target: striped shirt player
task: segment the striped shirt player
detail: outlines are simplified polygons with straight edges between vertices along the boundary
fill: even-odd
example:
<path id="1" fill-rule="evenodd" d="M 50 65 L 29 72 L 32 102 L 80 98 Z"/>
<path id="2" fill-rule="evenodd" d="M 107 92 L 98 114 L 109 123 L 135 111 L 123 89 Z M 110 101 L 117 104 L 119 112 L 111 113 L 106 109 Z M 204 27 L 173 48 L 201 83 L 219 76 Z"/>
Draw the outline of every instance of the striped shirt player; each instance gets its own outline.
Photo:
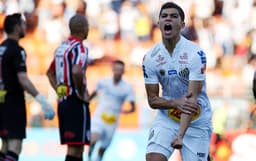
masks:
<path id="1" fill-rule="evenodd" d="M 174 99 L 178 99 L 186 95 L 188 88 L 188 84 L 190 80 L 196 81 L 196 80 L 204 82 L 198 97 L 198 102 L 200 106 L 199 110 L 193 118 L 184 136 L 183 148 L 181 150 L 182 156 L 184 160 L 193 160 L 193 153 L 201 158 L 205 158 L 207 157 L 210 140 L 212 131 L 211 122 L 212 113 L 210 103 L 206 93 L 205 78 L 206 58 L 205 54 L 198 45 L 181 36 L 175 47 L 171 57 L 170 55 L 162 42 L 160 42 L 153 47 L 145 56 L 143 60 L 143 68 L 145 84 L 160 84 L 162 89 L 162 95 L 161 97 L 167 100 Z M 156 152 L 163 154 L 168 158 L 170 157 L 174 150 L 170 144 L 179 129 L 180 113 L 176 108 L 172 108 L 168 109 L 158 109 L 156 117 L 150 130 L 149 138 L 148 142 L 147 153 Z M 162 148 L 152 146 L 153 144 L 162 146 Z"/>
<path id="2" fill-rule="evenodd" d="M 89 144 L 90 136 L 90 115 L 88 106 L 88 102 L 84 101 L 78 97 L 78 91 L 75 87 L 72 74 L 72 69 L 73 65 L 77 65 L 81 66 L 85 74 L 85 72 L 88 60 L 88 48 L 84 47 L 81 40 L 71 35 L 67 41 L 65 41 L 56 49 L 54 59 L 51 64 L 49 70 L 51 71 L 55 71 L 56 81 L 56 90 L 58 97 L 58 114 L 60 134 L 61 144 L 75 145 L 80 144 Z M 83 85 L 86 90 L 86 79 L 84 76 Z"/>

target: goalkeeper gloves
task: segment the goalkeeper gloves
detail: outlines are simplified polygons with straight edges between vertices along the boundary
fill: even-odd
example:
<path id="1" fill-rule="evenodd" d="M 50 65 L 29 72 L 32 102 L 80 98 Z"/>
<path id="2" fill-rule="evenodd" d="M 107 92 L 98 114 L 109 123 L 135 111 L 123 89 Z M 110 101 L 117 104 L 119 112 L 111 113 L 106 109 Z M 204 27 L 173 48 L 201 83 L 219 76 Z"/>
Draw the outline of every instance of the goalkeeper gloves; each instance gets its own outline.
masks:
<path id="1" fill-rule="evenodd" d="M 49 104 L 46 100 L 44 96 L 40 94 L 37 94 L 35 98 L 41 105 L 42 110 L 44 114 L 44 118 L 47 119 L 52 120 L 54 117 L 55 113 L 53 108 L 52 105 Z"/>

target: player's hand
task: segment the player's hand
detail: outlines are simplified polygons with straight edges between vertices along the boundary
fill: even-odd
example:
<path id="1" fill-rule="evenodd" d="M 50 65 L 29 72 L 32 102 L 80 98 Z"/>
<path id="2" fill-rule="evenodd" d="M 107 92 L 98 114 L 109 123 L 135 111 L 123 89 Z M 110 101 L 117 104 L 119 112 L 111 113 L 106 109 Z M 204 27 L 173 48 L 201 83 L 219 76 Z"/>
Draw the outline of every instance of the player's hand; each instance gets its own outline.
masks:
<path id="1" fill-rule="evenodd" d="M 55 114 L 54 110 L 52 106 L 52 105 L 49 104 L 46 100 L 44 96 L 40 94 L 39 94 L 35 97 L 36 99 L 41 105 L 42 110 L 44 114 L 44 118 L 47 119 L 52 120 L 54 118 Z"/>
<path id="2" fill-rule="evenodd" d="M 194 101 L 189 100 L 189 99 L 192 95 L 192 93 L 190 93 L 188 94 L 180 99 L 181 100 L 177 100 L 177 105 L 176 109 L 177 108 L 183 113 L 187 114 L 191 114 L 196 112 L 198 108 L 198 104 L 193 102 Z"/>
<path id="3" fill-rule="evenodd" d="M 50 120 L 52 120 L 54 118 L 55 114 L 53 107 L 48 103 L 49 104 L 43 104 L 45 105 L 41 104 L 41 106 L 44 114 L 44 118 Z"/>

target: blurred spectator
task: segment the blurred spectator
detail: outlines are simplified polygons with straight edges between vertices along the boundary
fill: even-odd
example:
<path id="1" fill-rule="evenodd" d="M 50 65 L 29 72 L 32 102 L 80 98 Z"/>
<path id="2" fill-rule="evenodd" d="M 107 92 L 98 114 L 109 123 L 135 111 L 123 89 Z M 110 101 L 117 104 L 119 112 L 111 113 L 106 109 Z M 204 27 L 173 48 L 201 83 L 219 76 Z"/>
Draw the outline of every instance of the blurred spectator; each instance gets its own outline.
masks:
<path id="1" fill-rule="evenodd" d="M 256 100 L 256 69 L 254 72 L 253 82 L 253 86 L 252 90 L 253 90 L 254 99 Z"/>
<path id="2" fill-rule="evenodd" d="M 118 23 L 118 17 L 117 13 L 113 11 L 110 7 L 111 6 L 104 4 L 106 5 L 102 5 L 101 10 L 101 14 L 99 16 L 99 29 L 101 33 L 103 39 L 111 39 L 113 40 L 118 32 L 119 28 Z"/>
<path id="3" fill-rule="evenodd" d="M 147 9 L 144 3 L 138 3 L 137 6 L 138 10 L 138 14 L 139 14 L 136 20 L 135 21 L 135 32 L 136 36 L 139 41 L 145 41 L 150 39 L 151 29 L 152 24 L 150 18 L 147 13 Z"/>
<path id="4" fill-rule="evenodd" d="M 49 44 L 53 44 L 55 47 L 58 43 L 59 45 L 64 39 L 68 37 L 69 33 L 69 31 L 67 27 L 68 25 L 68 19 L 66 19 L 65 14 L 66 5 L 64 1 L 62 0 L 53 0 L 50 2 L 50 6 L 51 16 L 42 26 L 44 31 L 45 31 L 46 39 Z"/>
<path id="5" fill-rule="evenodd" d="M 79 0 L 78 3 L 76 11 L 77 14 L 80 14 L 86 16 L 87 4 L 87 2 L 83 0 Z"/>
<path id="6" fill-rule="evenodd" d="M 233 35 L 230 29 L 230 25 L 228 24 L 227 20 L 222 17 L 223 16 L 218 15 L 213 18 L 213 23 L 214 25 L 213 30 L 215 42 L 219 43 L 222 49 L 223 55 L 233 55 L 234 53 L 234 45 L 233 41 L 232 36 Z M 224 33 L 226 34 L 223 34 Z"/>
<path id="7" fill-rule="evenodd" d="M 135 25 L 134 27 L 135 22 L 139 15 L 138 10 L 135 6 L 134 7 L 130 1 L 126 1 L 122 4 L 120 12 L 120 29 L 121 39 L 123 40 L 127 40 L 134 41 L 135 39 Z"/>
<path id="8" fill-rule="evenodd" d="M 198 42 L 198 37 L 197 30 L 195 24 L 195 18 L 194 16 L 190 16 L 189 22 L 188 23 L 182 31 L 182 35 L 188 39 L 195 42 Z"/>

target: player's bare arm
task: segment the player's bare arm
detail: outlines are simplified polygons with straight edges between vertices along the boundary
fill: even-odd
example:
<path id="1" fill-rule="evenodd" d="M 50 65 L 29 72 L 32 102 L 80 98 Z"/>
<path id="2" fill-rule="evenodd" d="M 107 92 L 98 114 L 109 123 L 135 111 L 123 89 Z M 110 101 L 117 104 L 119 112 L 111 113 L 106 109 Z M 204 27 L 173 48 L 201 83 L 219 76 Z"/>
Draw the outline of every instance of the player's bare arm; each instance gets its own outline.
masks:
<path id="1" fill-rule="evenodd" d="M 20 83 L 24 90 L 30 94 L 41 104 L 45 119 L 50 119 L 50 120 L 54 118 L 55 113 L 52 106 L 47 102 L 44 96 L 39 93 L 33 84 L 28 77 L 26 72 L 19 72 L 17 75 Z"/>
<path id="2" fill-rule="evenodd" d="M 198 106 L 197 103 L 194 103 L 187 99 L 185 97 L 178 100 L 167 100 L 160 97 L 159 96 L 159 85 L 157 84 L 146 84 L 145 86 L 148 99 L 148 102 L 152 109 L 164 109 L 177 108 L 184 113 L 190 114 L 196 112 L 197 106 Z M 190 97 L 191 94 L 187 96 L 188 97 Z"/>
<path id="3" fill-rule="evenodd" d="M 57 87 L 56 74 L 54 70 L 48 69 L 47 74 L 47 76 L 49 80 L 50 84 L 52 87 L 52 88 L 56 90 Z"/>
<path id="4" fill-rule="evenodd" d="M 90 101 L 95 97 L 96 97 L 97 93 L 97 91 L 93 91 L 89 98 L 89 102 Z"/>
<path id="5" fill-rule="evenodd" d="M 134 112 L 135 112 L 136 107 L 135 106 L 135 102 L 131 101 L 130 103 L 130 107 L 127 111 L 127 108 L 126 110 L 122 110 L 122 113 L 127 114 Z"/>
<path id="6" fill-rule="evenodd" d="M 76 88 L 78 92 L 78 95 L 82 100 L 87 101 L 85 100 L 84 99 L 86 92 L 85 87 L 83 83 L 83 79 L 84 75 L 82 69 L 83 68 L 79 65 L 73 65 L 72 70 L 73 81 Z"/>
<path id="7" fill-rule="evenodd" d="M 28 77 L 26 72 L 20 72 L 16 75 L 18 75 L 18 79 L 21 85 L 25 91 L 26 91 L 34 97 L 38 94 L 38 92 Z"/>
<path id="8" fill-rule="evenodd" d="M 188 98 L 186 98 L 192 102 L 192 103 L 197 104 L 197 98 L 199 94 L 201 91 L 203 83 L 202 81 L 189 81 L 188 93 L 191 93 L 192 95 L 192 96 Z"/>

